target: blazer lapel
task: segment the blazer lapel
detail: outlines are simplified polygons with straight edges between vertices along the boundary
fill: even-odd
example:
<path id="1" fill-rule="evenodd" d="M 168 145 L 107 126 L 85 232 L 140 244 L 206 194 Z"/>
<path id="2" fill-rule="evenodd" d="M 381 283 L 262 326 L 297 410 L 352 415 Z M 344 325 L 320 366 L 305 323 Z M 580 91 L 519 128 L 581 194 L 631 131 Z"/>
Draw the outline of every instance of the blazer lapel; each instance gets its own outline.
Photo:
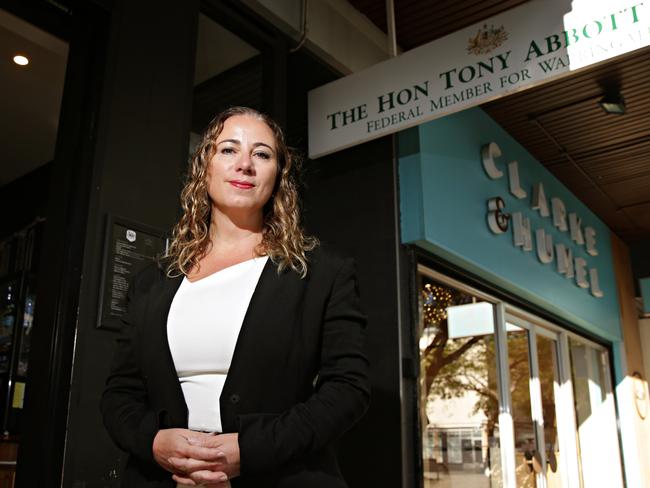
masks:
<path id="1" fill-rule="evenodd" d="M 255 331 L 256 325 L 263 323 L 269 307 L 273 302 L 274 296 L 277 292 L 278 283 L 287 273 L 283 273 L 278 275 L 276 266 L 269 257 L 263 269 L 250 301 L 241 326 L 236 343 L 235 348 L 224 386 L 224 391 L 228 391 L 228 388 L 231 383 L 236 383 L 238 374 L 241 369 L 247 366 L 241 362 L 246 360 L 243 351 L 248 351 L 251 347 L 255 347 Z"/>
<path id="2" fill-rule="evenodd" d="M 277 266 L 269 258 L 263 269 L 250 301 L 239 332 L 230 366 L 224 386 L 223 391 L 230 391 L 232 385 L 238 385 L 253 366 L 251 360 L 254 356 L 254 352 L 259 346 L 259 328 L 268 321 L 264 319 L 274 312 L 274 307 L 282 307 L 282 301 L 277 299 L 291 289 L 290 282 L 301 282 L 296 273 L 285 271 L 279 274 Z M 183 280 L 183 276 L 176 278 L 165 278 L 158 284 L 152 296 L 154 310 L 150 310 L 156 322 L 158 343 L 153 346 L 161 351 L 160 358 L 159 373 L 170 387 L 173 401 L 169 409 L 171 426 L 177 427 L 180 422 L 179 415 L 183 420 L 182 425 L 187 426 L 187 408 L 172 358 L 167 335 L 167 319 L 173 298 Z M 224 402 L 221 398 L 222 420 L 225 429 L 232 428 L 224 415 Z"/>
<path id="3" fill-rule="evenodd" d="M 276 355 L 271 360 L 267 355 L 271 344 L 284 352 L 288 344 L 301 343 L 290 335 L 301 332 L 294 322 L 299 319 L 295 314 L 301 295 L 305 288 L 305 283 L 296 272 L 287 269 L 278 275 L 278 268 L 269 258 L 261 274 L 244 317 L 236 343 L 232 359 L 220 398 L 222 427 L 224 432 L 237 432 L 237 417 L 242 408 L 246 410 L 246 406 L 258 391 L 256 386 L 260 376 L 260 368 L 281 367 L 285 357 Z"/>

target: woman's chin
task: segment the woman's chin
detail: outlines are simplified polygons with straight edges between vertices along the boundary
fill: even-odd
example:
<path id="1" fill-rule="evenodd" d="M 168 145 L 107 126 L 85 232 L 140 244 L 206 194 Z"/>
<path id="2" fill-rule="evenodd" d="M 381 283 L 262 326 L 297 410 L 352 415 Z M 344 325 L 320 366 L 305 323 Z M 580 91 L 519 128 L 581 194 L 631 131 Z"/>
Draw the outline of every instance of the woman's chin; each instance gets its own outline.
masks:
<path id="1" fill-rule="evenodd" d="M 227 215 L 248 215 L 246 214 L 254 215 L 262 212 L 263 204 L 261 205 L 257 202 L 252 202 L 249 200 L 237 200 L 224 205 L 220 205 L 217 207 L 222 214 Z"/>

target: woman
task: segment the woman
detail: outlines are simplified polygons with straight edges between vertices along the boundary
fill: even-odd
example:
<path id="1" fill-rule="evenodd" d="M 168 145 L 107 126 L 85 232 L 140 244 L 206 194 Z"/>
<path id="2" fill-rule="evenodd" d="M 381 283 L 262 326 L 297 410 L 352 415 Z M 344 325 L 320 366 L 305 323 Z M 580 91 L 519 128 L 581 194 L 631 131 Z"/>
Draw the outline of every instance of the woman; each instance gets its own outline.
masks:
<path id="1" fill-rule="evenodd" d="M 101 409 L 107 430 L 117 445 L 129 454 L 122 486 L 145 487 L 190 486 L 223 487 L 334 488 L 347 486 L 341 476 L 332 444 L 364 414 L 369 402 L 368 367 L 362 344 L 366 320 L 360 309 L 353 262 L 326 251 L 303 233 L 299 221 L 295 178 L 296 166 L 279 127 L 270 118 L 249 108 L 235 107 L 223 112 L 211 122 L 191 164 L 189 177 L 182 194 L 183 216 L 175 228 L 165 267 L 151 265 L 133 278 L 129 291 L 123 331 L 101 402 Z"/>

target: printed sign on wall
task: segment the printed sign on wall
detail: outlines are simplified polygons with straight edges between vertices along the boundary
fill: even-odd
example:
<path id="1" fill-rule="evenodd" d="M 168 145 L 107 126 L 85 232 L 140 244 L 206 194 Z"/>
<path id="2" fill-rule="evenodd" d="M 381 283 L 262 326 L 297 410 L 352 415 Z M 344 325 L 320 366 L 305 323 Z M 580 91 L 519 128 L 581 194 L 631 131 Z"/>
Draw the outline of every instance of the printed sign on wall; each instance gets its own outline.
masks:
<path id="1" fill-rule="evenodd" d="M 407 128 L 568 74 L 576 70 L 646 46 L 650 45 L 650 3 L 633 0 L 534 0 L 521 6 L 429 43 L 366 69 L 313 90 L 309 94 L 309 156 L 314 158 Z"/>

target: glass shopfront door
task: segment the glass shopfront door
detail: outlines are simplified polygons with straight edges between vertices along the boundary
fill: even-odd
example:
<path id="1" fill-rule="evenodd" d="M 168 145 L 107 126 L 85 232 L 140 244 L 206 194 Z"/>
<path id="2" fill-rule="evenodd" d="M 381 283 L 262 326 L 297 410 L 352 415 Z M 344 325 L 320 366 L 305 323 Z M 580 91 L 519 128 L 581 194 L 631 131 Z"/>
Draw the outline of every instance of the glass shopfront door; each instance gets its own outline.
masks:
<path id="1" fill-rule="evenodd" d="M 559 410 L 560 402 L 556 400 L 560 394 L 560 371 L 558 334 L 548 329 L 511 314 L 507 314 L 506 319 L 508 365 L 514 438 L 516 485 L 523 488 L 558 488 L 569 485 L 564 463 L 559 461 L 564 451 L 560 446 L 558 432 L 558 416 L 563 415 Z"/>
<path id="2" fill-rule="evenodd" d="M 534 388 L 534 384 L 531 379 L 533 373 L 530 359 L 531 353 L 529 345 L 530 333 L 528 329 L 507 322 L 507 330 L 508 371 L 510 386 L 512 421 L 513 425 L 516 473 L 517 486 L 524 488 L 534 488 L 536 484 L 536 474 L 540 473 L 541 462 L 540 449 L 542 442 L 536 431 L 536 422 L 533 421 L 532 406 L 537 400 L 537 393 Z"/>
<path id="3" fill-rule="evenodd" d="M 448 487 L 466 487 L 487 488 L 501 486 L 501 466 L 499 416 L 499 389 L 496 356 L 494 305 L 475 296 L 425 279 L 421 287 L 422 332 L 419 340 L 421 359 L 421 423 L 423 427 L 423 486 L 427 488 Z"/>
<path id="4" fill-rule="evenodd" d="M 420 310 L 420 417 L 422 428 L 422 487 L 427 488 L 481 487 L 534 488 L 596 488 L 602 486 L 619 488 L 623 486 L 617 427 L 607 349 L 543 319 L 420 266 L 419 302 Z"/>
<path id="5" fill-rule="evenodd" d="M 579 455 L 580 470 L 584 487 L 610 486 L 622 486 L 622 473 L 619 458 L 619 448 L 614 401 L 609 379 L 609 366 L 606 351 L 572 337 L 569 342 L 571 366 L 571 381 L 573 388 Z"/>

